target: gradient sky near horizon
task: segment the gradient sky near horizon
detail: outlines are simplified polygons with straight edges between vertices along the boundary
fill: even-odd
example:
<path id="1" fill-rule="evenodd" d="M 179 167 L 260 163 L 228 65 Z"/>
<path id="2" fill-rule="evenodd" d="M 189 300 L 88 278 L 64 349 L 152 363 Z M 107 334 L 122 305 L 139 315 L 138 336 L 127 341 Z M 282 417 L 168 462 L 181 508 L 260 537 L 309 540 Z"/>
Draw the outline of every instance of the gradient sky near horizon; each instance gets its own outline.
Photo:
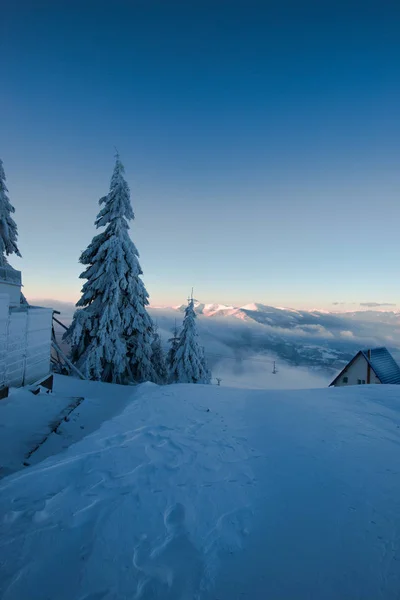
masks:
<path id="1" fill-rule="evenodd" d="M 52 298 L 77 301 L 81 287 L 79 257 L 93 236 L 99 198 L 107 193 L 117 146 L 126 169 L 136 218 L 130 231 L 140 253 L 145 282 L 153 304 L 181 304 L 194 285 L 196 297 L 203 301 L 242 304 L 252 302 L 310 308 L 334 308 L 333 303 L 400 303 L 400 6 L 398 2 L 223 1 L 92 1 L 4 0 L 1 11 L 0 42 L 2 65 L 0 96 L 0 155 L 4 162 L 10 198 L 15 207 L 22 258 L 9 261 L 22 270 L 27 298 Z"/>

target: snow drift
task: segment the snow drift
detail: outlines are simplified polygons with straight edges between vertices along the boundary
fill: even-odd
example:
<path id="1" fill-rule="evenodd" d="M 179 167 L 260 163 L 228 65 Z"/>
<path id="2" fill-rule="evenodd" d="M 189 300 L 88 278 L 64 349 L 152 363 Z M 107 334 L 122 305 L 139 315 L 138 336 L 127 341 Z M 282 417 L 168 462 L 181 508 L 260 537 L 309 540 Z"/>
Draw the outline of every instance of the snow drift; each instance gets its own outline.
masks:
<path id="1" fill-rule="evenodd" d="M 62 452 L 0 481 L 0 594 L 4 600 L 56 598 L 62 600 L 172 599 L 176 600 L 249 598 L 253 599 L 397 599 L 400 587 L 400 550 L 399 545 L 400 499 L 399 454 L 400 432 L 400 392 L 398 387 L 382 386 L 302 391 L 248 391 L 196 385 L 159 386 L 145 384 L 136 389 L 126 388 L 128 403 L 121 403 L 121 413 L 113 416 L 97 430 Z M 91 389 L 100 403 L 113 403 L 113 385 L 99 383 Z M 69 395 L 78 394 L 79 381 Z M 72 434 L 65 423 L 64 438 Z M 85 396 L 91 386 L 85 382 Z"/>

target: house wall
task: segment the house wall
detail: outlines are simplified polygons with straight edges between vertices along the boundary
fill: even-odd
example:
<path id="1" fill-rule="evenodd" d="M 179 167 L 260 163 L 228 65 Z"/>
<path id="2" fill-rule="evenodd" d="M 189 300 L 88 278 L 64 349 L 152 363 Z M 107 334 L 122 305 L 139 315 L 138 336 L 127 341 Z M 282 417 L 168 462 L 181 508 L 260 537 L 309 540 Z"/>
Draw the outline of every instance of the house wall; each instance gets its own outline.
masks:
<path id="1" fill-rule="evenodd" d="M 25 384 L 34 382 L 50 373 L 52 319 L 53 313 L 52 309 L 31 307 L 28 311 L 26 353 Z"/>
<path id="2" fill-rule="evenodd" d="M 0 267 L 0 295 L 9 295 L 9 306 L 20 306 L 21 294 L 21 272 L 12 268 L 8 265 L 7 267 Z"/>
<path id="3" fill-rule="evenodd" d="M 19 306 L 21 297 L 21 286 L 16 284 L 1 281 L 0 288 L 1 294 L 5 294 L 9 296 L 11 306 Z"/>
<path id="4" fill-rule="evenodd" d="M 0 299 L 0 387 L 8 386 L 15 387 L 31 384 L 50 373 L 51 336 L 52 320 L 52 309 L 29 307 L 9 308 L 9 297 L 2 295 Z"/>
<path id="5" fill-rule="evenodd" d="M 26 343 L 26 333 L 28 310 L 20 310 L 16 311 L 9 310 L 7 345 L 6 368 L 6 384 L 10 387 L 15 387 L 22 386 L 24 382 Z"/>
<path id="6" fill-rule="evenodd" d="M 340 377 L 340 379 L 336 382 L 335 386 L 358 385 L 358 380 L 364 380 L 367 384 L 367 375 L 368 363 L 364 356 L 360 355 L 353 363 L 350 367 L 347 367 Z M 376 376 L 373 370 L 371 368 L 370 375 L 370 384 L 380 384 L 379 380 Z M 344 377 L 348 377 L 348 383 L 344 383 L 343 380 Z"/>

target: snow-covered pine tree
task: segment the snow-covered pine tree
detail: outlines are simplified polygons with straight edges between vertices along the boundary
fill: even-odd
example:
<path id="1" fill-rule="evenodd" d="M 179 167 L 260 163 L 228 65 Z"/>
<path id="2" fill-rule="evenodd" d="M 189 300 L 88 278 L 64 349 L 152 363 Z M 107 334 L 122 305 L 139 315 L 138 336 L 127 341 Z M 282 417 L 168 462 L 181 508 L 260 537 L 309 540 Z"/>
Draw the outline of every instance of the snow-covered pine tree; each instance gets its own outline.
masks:
<path id="1" fill-rule="evenodd" d="M 148 294 L 140 277 L 142 273 L 138 258 L 139 254 L 128 233 L 129 228 L 128 221 L 133 220 L 134 216 L 130 201 L 130 190 L 124 178 L 124 168 L 117 153 L 115 166 L 108 195 L 100 199 L 99 204 L 104 205 L 100 211 L 95 222 L 97 228 L 105 227 L 104 231 L 93 238 L 92 242 L 80 257 L 80 262 L 88 267 L 79 277 L 87 280 L 83 286 L 81 299 L 77 302 L 77 310 L 70 328 L 65 337 L 71 344 L 71 358 L 89 378 L 103 381 L 124 383 L 154 380 L 154 372 L 151 359 L 152 355 L 153 323 L 147 312 Z"/>
<path id="2" fill-rule="evenodd" d="M 172 331 L 173 335 L 168 341 L 170 345 L 167 355 L 166 361 L 168 372 L 168 383 L 172 384 L 173 383 L 177 383 L 177 374 L 173 372 L 173 368 L 174 364 L 176 351 L 178 347 L 179 343 L 179 338 L 177 325 L 175 319 L 175 325 Z"/>
<path id="3" fill-rule="evenodd" d="M 162 341 L 156 326 L 154 330 L 152 346 L 152 362 L 155 374 L 154 382 L 160 385 L 165 385 L 168 381 L 168 373 L 165 359 L 165 355 L 162 346 Z"/>
<path id="4" fill-rule="evenodd" d="M 176 349 L 174 361 L 171 371 L 171 378 L 180 383 L 202 383 L 209 384 L 211 381 L 211 374 L 206 365 L 204 349 L 198 342 L 198 334 L 195 320 L 196 316 L 194 308 L 194 301 L 191 297 L 185 310 L 185 315 L 182 330 L 179 337 L 178 347 Z"/>
<path id="5" fill-rule="evenodd" d="M 8 190 L 5 183 L 6 179 L 2 161 L 0 158 L 0 267 L 8 266 L 7 256 L 14 254 L 21 257 L 17 244 L 17 239 L 18 235 L 17 226 L 11 215 L 15 212 L 15 209 L 11 203 L 7 195 Z"/>
<path id="6" fill-rule="evenodd" d="M 205 376 L 206 381 L 204 382 L 210 384 L 212 379 L 212 373 L 208 366 L 208 364 L 205 353 L 205 349 L 204 346 L 201 347 L 202 351 L 202 363 L 204 371 L 206 375 Z"/>

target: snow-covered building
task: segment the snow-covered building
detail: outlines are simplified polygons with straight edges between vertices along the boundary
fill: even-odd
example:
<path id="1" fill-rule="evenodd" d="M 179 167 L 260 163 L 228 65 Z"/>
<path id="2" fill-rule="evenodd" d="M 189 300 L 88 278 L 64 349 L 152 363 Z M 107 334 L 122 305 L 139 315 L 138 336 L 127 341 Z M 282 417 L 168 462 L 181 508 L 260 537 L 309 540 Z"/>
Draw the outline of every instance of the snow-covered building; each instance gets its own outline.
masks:
<path id="1" fill-rule="evenodd" d="M 400 384 L 400 368 L 389 352 L 385 347 L 359 351 L 353 358 L 335 378 L 329 386 L 341 386 L 367 384 Z"/>
<path id="2" fill-rule="evenodd" d="M 8 265 L 0 268 L 0 398 L 7 396 L 9 387 L 18 387 L 43 381 L 51 375 L 50 361 L 51 353 L 52 310 L 48 308 L 34 307 L 29 305 L 25 302 L 21 293 L 21 273 Z"/>

